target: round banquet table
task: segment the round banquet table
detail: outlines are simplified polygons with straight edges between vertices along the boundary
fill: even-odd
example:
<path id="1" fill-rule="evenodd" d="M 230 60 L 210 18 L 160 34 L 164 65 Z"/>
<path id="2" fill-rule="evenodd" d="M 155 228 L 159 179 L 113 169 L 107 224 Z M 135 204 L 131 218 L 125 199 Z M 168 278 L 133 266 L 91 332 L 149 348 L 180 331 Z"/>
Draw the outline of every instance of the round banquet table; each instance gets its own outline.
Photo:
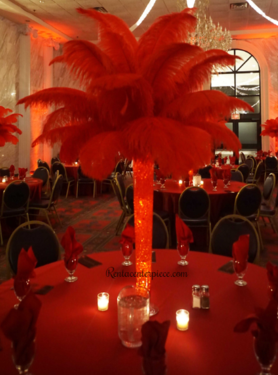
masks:
<path id="1" fill-rule="evenodd" d="M 217 185 L 217 191 L 213 191 L 213 187 L 210 179 L 204 179 L 204 188 L 208 194 L 210 198 L 210 217 L 213 226 L 219 219 L 222 210 L 228 211 L 232 209 L 233 207 L 236 195 L 242 187 L 247 184 L 235 181 L 230 181 L 230 186 L 225 190 L 223 180 L 218 180 Z M 154 182 L 154 191 L 160 191 L 163 195 L 163 209 L 168 212 L 173 213 L 178 213 L 178 205 L 180 194 L 184 191 L 185 187 L 184 185 L 180 186 L 177 181 L 173 180 L 166 180 L 165 189 L 161 189 L 161 185 Z"/>
<path id="2" fill-rule="evenodd" d="M 39 201 L 41 198 L 41 194 L 43 181 L 40 179 L 35 178 L 31 177 L 27 177 L 26 176 L 25 181 L 28 185 L 30 190 L 30 198 L 31 202 L 32 200 Z M 10 183 L 17 180 L 20 181 L 18 178 L 14 178 L 13 181 L 10 177 L 7 182 L 3 183 L 1 179 L 0 186 L 0 200 L 2 200 L 2 195 L 4 190 L 5 190 L 9 183 Z"/>
<path id="3" fill-rule="evenodd" d="M 75 165 L 68 164 L 64 164 L 65 170 L 66 168 L 67 176 L 68 178 L 73 177 L 75 181 L 77 180 L 78 176 L 78 172 L 79 164 L 73 164 Z"/>
<path id="4" fill-rule="evenodd" d="M 249 264 L 245 278 L 248 284 L 244 287 L 239 287 L 234 284 L 236 275 L 218 271 L 219 267 L 227 263 L 230 259 L 226 257 L 203 253 L 191 252 L 188 256 L 189 265 L 185 267 L 178 266 L 179 255 L 175 250 L 156 250 L 156 262 L 153 266 L 153 271 L 164 272 L 187 272 L 187 277 L 158 277 L 153 280 L 151 295 L 152 300 L 160 309 L 159 314 L 150 319 L 161 321 L 170 320 L 171 324 L 166 345 L 168 374 L 177 375 L 236 375 L 254 374 L 260 370 L 253 352 L 253 344 L 251 332 L 239 334 L 233 332 L 234 325 L 254 311 L 255 306 L 266 307 L 268 302 L 266 270 L 255 265 Z M 135 283 L 135 279 L 130 277 L 107 277 L 107 269 L 112 267 L 118 272 L 135 270 L 134 265 L 125 268 L 121 265 L 123 258 L 121 252 L 93 253 L 89 256 L 103 264 L 89 269 L 79 264 L 76 272 L 77 282 L 71 284 L 64 281 L 66 271 L 62 260 L 36 270 L 36 278 L 32 280 L 33 291 L 49 285 L 54 287 L 48 294 L 39 296 L 42 306 L 37 324 L 36 353 L 31 372 L 35 375 L 64 374 L 101 375 L 105 374 L 142 375 L 141 358 L 135 349 L 128 349 L 121 344 L 117 331 L 117 297 L 122 287 Z M 192 299 L 191 290 L 193 284 L 210 285 L 210 310 L 191 309 Z M 11 308 L 17 302 L 11 287 L 14 281 L 10 280 L 0 285 L 0 323 Z M 10 342 L 0 333 L 3 351 L 0 351 L 1 375 L 16 375 L 10 352 Z M 189 330 L 185 332 L 177 331 L 176 326 L 176 311 L 182 308 L 190 312 Z M 100 291 L 110 293 L 109 311 L 104 312 L 97 311 L 97 295 Z M 278 360 L 273 367 L 273 374 L 278 374 Z M 134 253 L 130 259 L 134 261 Z"/>

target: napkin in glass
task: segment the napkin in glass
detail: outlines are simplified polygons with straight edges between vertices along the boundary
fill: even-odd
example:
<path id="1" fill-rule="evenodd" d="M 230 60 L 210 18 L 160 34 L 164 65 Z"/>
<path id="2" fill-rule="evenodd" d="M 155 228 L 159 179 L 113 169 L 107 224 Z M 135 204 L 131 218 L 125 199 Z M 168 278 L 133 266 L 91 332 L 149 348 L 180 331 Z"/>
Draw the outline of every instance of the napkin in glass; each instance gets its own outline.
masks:
<path id="1" fill-rule="evenodd" d="M 235 261 L 238 261 L 235 265 L 235 269 L 236 273 L 240 273 L 244 271 L 246 268 L 246 263 L 248 262 L 249 250 L 249 234 L 247 235 L 241 235 L 237 241 L 233 243 L 232 254 Z"/>
<path id="2" fill-rule="evenodd" d="M 130 255 L 130 248 L 132 252 L 134 241 L 135 243 L 135 234 L 134 227 L 128 224 L 127 224 L 124 230 L 121 235 L 120 243 L 122 244 L 122 249 L 125 256 L 125 251 L 126 249 L 127 253 L 126 255 Z"/>
<path id="3" fill-rule="evenodd" d="M 20 253 L 19 253 L 17 265 L 17 272 L 15 276 L 14 277 L 14 287 L 15 293 L 19 296 L 25 296 L 29 290 L 29 286 L 25 282 L 36 275 L 34 270 L 36 266 L 37 262 L 37 260 L 33 252 L 32 247 L 30 247 L 27 252 L 23 249 L 21 249 Z"/>
<path id="4" fill-rule="evenodd" d="M 177 242 L 180 244 L 186 244 L 194 242 L 194 240 L 192 232 L 190 229 L 176 213 L 175 224 L 176 228 L 176 232 Z"/>
<path id="5" fill-rule="evenodd" d="M 61 240 L 61 244 L 65 251 L 64 259 L 65 261 L 66 268 L 70 271 L 72 271 L 76 269 L 78 259 L 78 255 L 83 251 L 83 245 L 76 241 L 76 235 L 75 231 L 73 227 L 69 226 Z"/>

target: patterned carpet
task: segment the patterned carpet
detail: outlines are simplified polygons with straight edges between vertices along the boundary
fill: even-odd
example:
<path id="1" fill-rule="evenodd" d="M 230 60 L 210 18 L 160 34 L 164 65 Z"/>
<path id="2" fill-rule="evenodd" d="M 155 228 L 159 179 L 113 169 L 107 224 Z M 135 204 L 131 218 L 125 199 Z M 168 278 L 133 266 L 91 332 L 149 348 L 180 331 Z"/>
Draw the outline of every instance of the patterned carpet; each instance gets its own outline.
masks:
<path id="1" fill-rule="evenodd" d="M 77 199 L 70 195 L 66 200 L 63 196 L 58 203 L 58 211 L 62 222 L 62 226 L 52 221 L 55 232 L 60 240 L 69 225 L 73 226 L 76 231 L 77 240 L 83 244 L 84 252 L 88 254 L 96 252 L 117 251 L 120 247 L 119 243 L 120 237 L 115 235 L 115 230 L 117 222 L 121 214 L 121 210 L 118 202 L 115 196 L 111 194 L 98 195 L 95 200 L 90 196 L 84 196 Z M 278 266 L 278 237 L 271 228 L 268 222 L 266 227 L 261 220 L 261 228 L 264 245 L 264 251 L 261 251 L 260 265 L 264 267 L 268 259 Z M 0 247 L 0 283 L 7 279 L 7 271 L 5 255 L 5 246 L 8 239 L 9 233 L 5 233 L 7 237 L 5 241 L 4 247 Z M 205 243 L 200 244 L 198 240 L 198 250 L 205 251 L 206 247 Z"/>

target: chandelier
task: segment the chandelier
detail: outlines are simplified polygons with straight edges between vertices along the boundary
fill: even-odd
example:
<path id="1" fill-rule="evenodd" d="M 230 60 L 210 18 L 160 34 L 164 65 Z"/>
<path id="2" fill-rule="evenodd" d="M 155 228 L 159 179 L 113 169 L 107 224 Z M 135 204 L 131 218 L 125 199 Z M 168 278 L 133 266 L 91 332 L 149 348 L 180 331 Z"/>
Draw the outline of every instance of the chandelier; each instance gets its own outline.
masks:
<path id="1" fill-rule="evenodd" d="M 187 0 L 177 0 L 178 11 L 181 11 L 189 6 L 191 9 L 193 3 L 197 9 L 195 15 L 197 18 L 197 24 L 195 32 L 189 34 L 187 42 L 194 45 L 198 45 L 200 47 L 205 50 L 214 49 L 221 49 L 227 51 L 231 48 L 232 38 L 230 33 L 227 29 L 223 30 L 219 23 L 216 27 L 211 18 L 207 16 L 209 4 L 209 0 L 196 0 L 195 3 L 191 1 Z"/>

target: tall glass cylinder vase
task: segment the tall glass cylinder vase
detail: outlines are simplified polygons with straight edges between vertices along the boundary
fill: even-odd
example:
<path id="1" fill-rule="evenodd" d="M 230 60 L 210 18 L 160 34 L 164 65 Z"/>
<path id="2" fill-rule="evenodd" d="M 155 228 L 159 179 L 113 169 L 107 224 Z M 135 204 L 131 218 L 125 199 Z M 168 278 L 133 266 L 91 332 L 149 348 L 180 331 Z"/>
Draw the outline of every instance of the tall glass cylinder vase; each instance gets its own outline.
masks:
<path id="1" fill-rule="evenodd" d="M 151 270 L 152 248 L 153 213 L 153 160 L 137 160 L 139 159 L 133 161 L 134 183 L 134 203 L 135 225 L 135 237 L 136 259 L 136 271 L 138 276 L 136 285 L 145 288 L 150 291 L 151 283 Z"/>

